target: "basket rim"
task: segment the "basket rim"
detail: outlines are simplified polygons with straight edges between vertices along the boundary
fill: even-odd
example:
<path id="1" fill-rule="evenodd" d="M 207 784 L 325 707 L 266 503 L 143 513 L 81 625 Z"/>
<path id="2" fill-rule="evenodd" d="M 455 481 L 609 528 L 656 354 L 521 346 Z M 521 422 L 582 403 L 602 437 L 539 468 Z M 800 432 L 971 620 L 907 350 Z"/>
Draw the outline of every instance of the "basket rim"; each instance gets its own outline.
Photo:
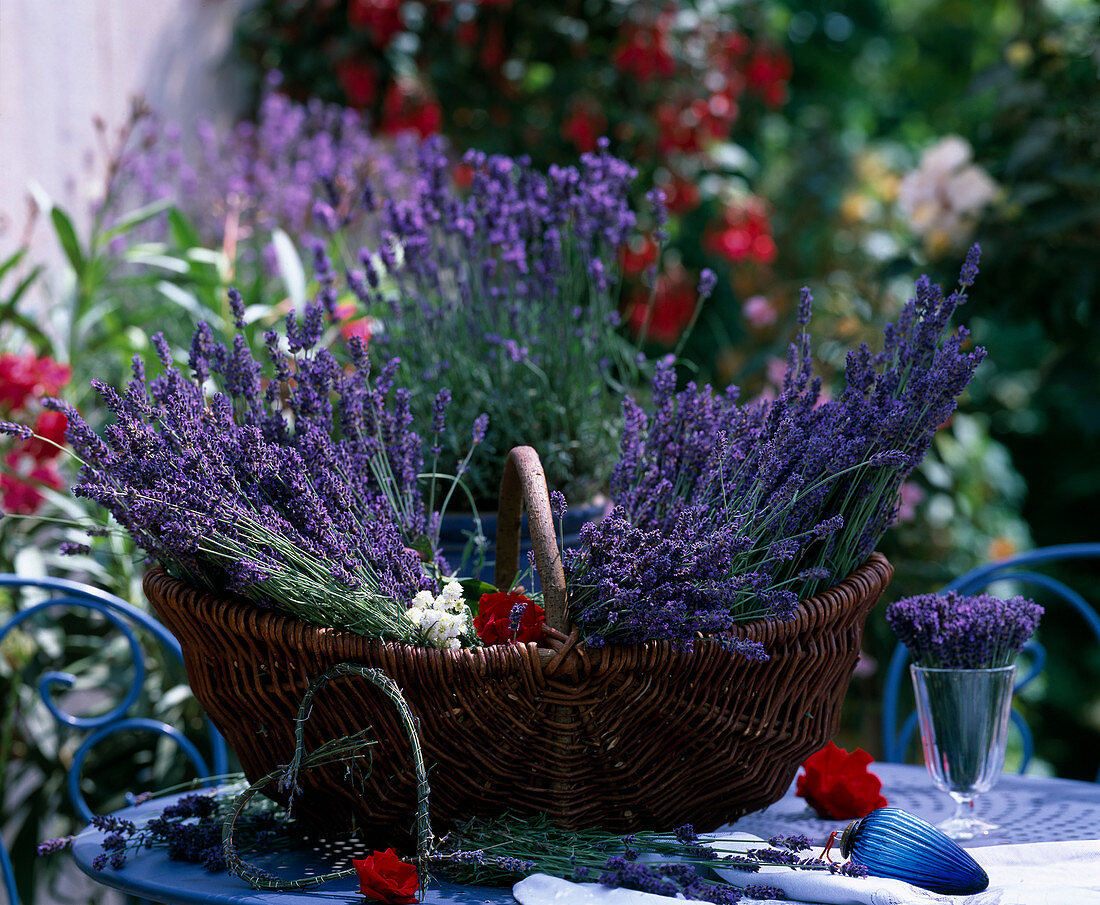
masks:
<path id="1" fill-rule="evenodd" d="M 544 663 L 561 655 L 563 646 L 540 647 L 534 642 L 506 644 L 450 651 L 375 639 L 337 628 L 318 626 L 276 610 L 265 610 L 246 600 L 198 588 L 183 580 L 172 576 L 159 564 L 148 569 L 143 580 L 143 590 L 156 609 L 175 609 L 166 599 L 187 597 L 191 606 L 220 611 L 220 618 L 227 621 L 235 615 L 242 617 L 258 637 L 309 636 L 313 641 L 312 647 L 333 651 L 342 658 L 355 659 L 369 652 L 372 659 L 416 656 L 448 662 L 454 667 L 464 664 L 477 664 L 481 671 L 506 672 L 529 666 L 534 659 Z M 791 621 L 778 621 L 762 618 L 733 627 L 733 631 L 744 640 L 760 642 L 767 646 L 814 630 L 859 603 L 864 613 L 874 606 L 893 573 L 893 567 L 882 553 L 875 552 L 840 582 L 799 603 Z M 627 657 L 659 653 L 684 653 L 665 640 L 589 648 L 574 637 L 563 648 L 598 661 L 617 651 Z M 710 648 L 710 639 L 702 638 L 695 645 Z"/>

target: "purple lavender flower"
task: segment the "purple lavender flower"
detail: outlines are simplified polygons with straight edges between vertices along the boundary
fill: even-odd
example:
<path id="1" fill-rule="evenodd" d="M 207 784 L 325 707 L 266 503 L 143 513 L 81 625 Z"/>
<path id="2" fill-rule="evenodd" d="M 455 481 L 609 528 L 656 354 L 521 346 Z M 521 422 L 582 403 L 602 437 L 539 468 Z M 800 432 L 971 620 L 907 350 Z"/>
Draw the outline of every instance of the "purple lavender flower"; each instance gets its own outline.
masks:
<path id="1" fill-rule="evenodd" d="M 555 490 L 550 492 L 550 501 L 552 510 L 556 518 L 560 520 L 564 518 L 568 509 L 568 505 L 565 496 L 559 491 Z"/>
<path id="2" fill-rule="evenodd" d="M 67 836 L 43 841 L 36 846 L 36 854 L 40 856 L 46 856 L 66 849 L 70 847 L 75 837 L 73 836 Z"/>
<path id="3" fill-rule="evenodd" d="M 917 665 L 924 667 L 958 669 L 997 668 L 1008 666 L 1037 628 L 1044 609 L 1032 601 L 1019 596 L 1003 599 L 988 595 L 965 596 L 953 591 L 944 594 L 918 595 L 901 599 L 891 604 L 886 613 L 887 620 Z"/>
<path id="4" fill-rule="evenodd" d="M 85 555 L 91 553 L 91 548 L 88 544 L 66 541 L 59 543 L 59 553 L 62 555 Z"/>
<path id="5" fill-rule="evenodd" d="M 488 415 L 483 413 L 479 415 L 474 420 L 471 434 L 473 446 L 482 443 L 485 439 L 489 421 Z"/>
<path id="6" fill-rule="evenodd" d="M 242 330 L 245 326 L 245 309 L 242 297 L 240 293 L 236 288 L 230 287 L 227 294 L 234 320 L 235 327 Z"/>
<path id="7" fill-rule="evenodd" d="M 26 425 L 5 421 L 0 421 L 0 434 L 8 435 L 16 437 L 21 440 L 31 440 L 35 435 L 33 429 Z"/>
<path id="8" fill-rule="evenodd" d="M 708 268 L 704 268 L 700 273 L 697 292 L 700 300 L 708 299 L 713 293 L 717 285 L 717 277 L 714 271 Z"/>

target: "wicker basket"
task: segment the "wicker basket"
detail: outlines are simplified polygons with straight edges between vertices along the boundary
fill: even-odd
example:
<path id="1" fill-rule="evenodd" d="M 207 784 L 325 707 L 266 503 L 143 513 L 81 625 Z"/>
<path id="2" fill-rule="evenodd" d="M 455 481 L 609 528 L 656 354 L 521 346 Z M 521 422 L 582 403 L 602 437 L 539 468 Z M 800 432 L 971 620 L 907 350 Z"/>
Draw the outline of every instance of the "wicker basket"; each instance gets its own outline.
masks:
<path id="1" fill-rule="evenodd" d="M 146 575 L 144 589 L 160 618 L 180 640 L 192 689 L 253 780 L 291 759 L 297 709 L 311 680 L 342 660 L 380 668 L 400 687 L 419 722 L 431 789 L 431 815 L 437 831 L 466 816 L 543 811 L 569 829 L 598 825 L 614 829 L 670 828 L 689 822 L 704 832 L 781 798 L 800 763 L 835 735 L 840 707 L 858 655 L 865 617 L 890 579 L 893 567 L 878 553 L 838 585 L 801 604 L 793 622 L 756 622 L 741 627 L 741 635 L 766 644 L 771 660 L 755 663 L 704 640 L 687 653 L 661 643 L 587 650 L 568 627 L 567 596 L 541 464 L 533 450 L 521 446 L 507 460 L 501 492 L 497 585 L 508 586 L 516 572 L 520 517 L 526 502 L 547 613 L 549 646 L 507 645 L 451 652 L 378 642 L 352 634 L 313 626 L 226 596 L 214 597 L 154 569 Z M 299 817 L 329 829 L 358 827 L 371 837 L 395 840 L 411 830 L 415 793 L 408 743 L 391 707 L 371 685 L 348 677 L 333 681 L 319 693 L 306 728 L 306 748 L 371 726 L 378 740 L 369 774 L 358 787 L 340 765 L 301 775 L 302 791 L 293 804 Z"/>

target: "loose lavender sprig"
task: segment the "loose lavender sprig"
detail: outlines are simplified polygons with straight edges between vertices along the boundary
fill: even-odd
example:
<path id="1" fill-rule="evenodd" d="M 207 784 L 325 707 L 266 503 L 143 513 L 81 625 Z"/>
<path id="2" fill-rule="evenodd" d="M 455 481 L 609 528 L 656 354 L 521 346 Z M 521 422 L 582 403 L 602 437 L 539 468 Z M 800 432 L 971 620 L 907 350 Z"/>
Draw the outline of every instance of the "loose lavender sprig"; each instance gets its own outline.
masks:
<path id="1" fill-rule="evenodd" d="M 917 665 L 929 668 L 962 669 L 998 668 L 1009 666 L 1038 626 L 1044 608 L 1032 601 L 1019 596 L 1003 599 L 988 595 L 965 596 L 953 591 L 944 594 L 930 594 L 907 597 L 890 604 L 885 614 L 888 622 Z"/>
<path id="2" fill-rule="evenodd" d="M 775 401 L 740 404 L 736 387 L 722 394 L 691 384 L 678 393 L 671 360 L 658 365 L 648 409 L 627 398 L 619 459 L 609 481 L 616 509 L 602 524 L 585 527 L 579 548 L 564 552 L 573 616 L 591 644 L 667 640 L 687 647 L 698 632 L 725 640 L 733 624 L 759 618 L 791 619 L 799 599 L 849 574 L 867 557 L 896 515 L 899 487 L 921 460 L 984 356 L 984 350 L 965 351 L 967 331 L 950 323 L 977 271 L 978 246 L 968 254 L 958 289 L 949 296 L 923 276 L 895 324 L 885 327 L 882 352 L 873 354 L 865 345 L 848 354 L 845 391 L 835 399 L 823 400 L 821 380 L 814 375 L 808 326 L 812 299 L 804 290 L 799 312 L 800 334 L 790 348 L 781 392 Z"/>

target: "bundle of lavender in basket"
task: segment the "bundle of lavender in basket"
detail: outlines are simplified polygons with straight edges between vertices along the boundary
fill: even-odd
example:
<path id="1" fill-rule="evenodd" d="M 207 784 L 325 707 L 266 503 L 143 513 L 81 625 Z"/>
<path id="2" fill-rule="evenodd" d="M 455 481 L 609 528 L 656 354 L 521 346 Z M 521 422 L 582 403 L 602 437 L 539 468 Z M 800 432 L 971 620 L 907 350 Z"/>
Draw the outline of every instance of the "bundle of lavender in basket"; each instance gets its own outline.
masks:
<path id="1" fill-rule="evenodd" d="M 122 393 L 98 381 L 92 382 L 115 421 L 97 434 L 74 407 L 58 399 L 45 403 L 68 417 L 68 439 L 81 470 L 74 493 L 100 504 L 152 559 L 197 587 L 233 592 L 316 624 L 342 628 L 376 638 L 450 648 L 478 644 L 460 587 L 448 579 L 449 569 L 438 553 L 439 514 L 432 496 L 426 503 L 421 487 L 423 441 L 413 428 L 409 390 L 394 387 L 395 360 L 374 373 L 363 342 L 354 336 L 347 344 L 345 364 L 323 342 L 325 322 L 321 303 L 286 316 L 285 333 L 265 333 L 266 352 L 259 361 L 242 333 L 228 345 L 216 340 L 210 327 L 202 322 L 193 335 L 187 374 L 174 363 L 172 351 L 159 333 L 153 339 L 162 373 L 149 380 L 142 359 L 134 357 L 133 378 Z M 430 430 L 436 438 L 444 430 L 447 394 L 438 395 Z M 463 467 L 485 435 L 485 416 L 474 422 Z M 229 293 L 238 328 L 243 327 L 244 305 L 239 293 Z"/>
<path id="2" fill-rule="evenodd" d="M 811 297 L 804 291 L 800 318 L 803 330 L 789 351 L 786 375 L 778 399 L 741 404 L 735 386 L 720 394 L 692 383 L 677 393 L 671 361 L 658 368 L 648 411 L 627 398 L 620 456 L 610 483 L 615 509 L 602 523 L 585 525 L 579 547 L 565 551 L 571 615 L 590 644 L 668 640 L 687 647 L 699 633 L 740 644 L 728 634 L 733 625 L 760 618 L 790 619 L 799 600 L 846 577 L 866 558 L 896 516 L 899 487 L 927 452 L 936 431 L 948 418 L 984 355 L 984 349 L 966 350 L 968 332 L 950 322 L 977 273 L 979 249 L 970 250 L 957 289 L 948 295 L 923 276 L 896 322 L 886 327 L 881 351 L 873 353 L 865 344 L 847 354 L 846 388 L 831 400 L 823 397 L 821 379 L 814 376 L 809 334 Z"/>
<path id="3" fill-rule="evenodd" d="M 155 341 L 163 374 L 149 381 L 139 360 L 125 393 L 96 386 L 116 420 L 98 436 L 73 408 L 59 401 L 50 403 L 70 418 L 69 440 L 82 465 L 77 494 L 101 503 L 152 557 L 196 586 L 229 590 L 311 621 L 379 638 L 453 648 L 479 644 L 463 594 L 438 552 L 439 519 L 486 433 L 486 417 L 475 418 L 465 455 L 440 500 L 437 462 L 424 474 L 424 446 L 439 460 L 451 393 L 443 388 L 430 397 L 428 444 L 415 430 L 415 393 L 395 386 L 396 359 L 374 375 L 361 339 L 348 342 L 346 365 L 323 342 L 327 289 L 322 285 L 319 300 L 287 318 L 285 335 L 266 333 L 266 364 L 257 361 L 242 334 L 225 346 L 201 323 L 189 351 L 189 376 L 176 366 L 163 338 Z M 966 350 L 967 332 L 950 321 L 977 273 L 976 247 L 964 266 L 959 288 L 948 296 L 924 277 L 875 354 L 864 345 L 848 354 L 845 391 L 827 400 L 813 371 L 808 325 L 811 299 L 802 299 L 802 332 L 790 349 L 786 377 L 778 399 L 740 404 L 735 387 L 721 394 L 691 384 L 677 393 L 671 360 L 657 367 L 650 411 L 625 397 L 620 457 L 610 477 L 616 507 L 605 521 L 584 526 L 579 547 L 564 551 L 570 616 L 590 645 L 663 641 L 686 647 L 703 634 L 751 657 L 767 657 L 760 645 L 739 642 L 731 628 L 752 619 L 790 620 L 799 600 L 846 577 L 867 557 L 896 514 L 898 488 L 925 453 L 985 353 Z M 230 298 L 240 327 L 244 304 L 235 292 Z"/>

